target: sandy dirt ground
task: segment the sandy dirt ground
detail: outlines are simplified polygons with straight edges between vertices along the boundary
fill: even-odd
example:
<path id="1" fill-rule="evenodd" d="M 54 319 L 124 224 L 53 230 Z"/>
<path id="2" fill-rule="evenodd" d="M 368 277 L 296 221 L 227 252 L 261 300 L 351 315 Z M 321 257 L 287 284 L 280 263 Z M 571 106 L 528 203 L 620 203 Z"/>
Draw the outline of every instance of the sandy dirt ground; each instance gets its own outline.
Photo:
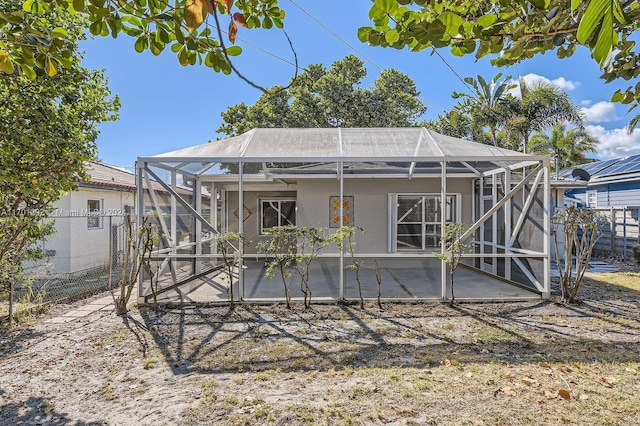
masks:
<path id="1" fill-rule="evenodd" d="M 133 308 L 127 316 L 117 316 L 111 311 L 99 311 L 69 323 L 48 323 L 43 320 L 78 307 L 83 302 L 55 307 L 43 317 L 0 334 L 0 425 L 154 425 L 195 424 L 396 424 L 640 424 L 640 324 L 638 291 L 593 279 L 584 286 L 583 303 L 569 307 L 550 301 L 539 302 L 444 305 L 439 303 L 387 304 L 382 312 L 372 304 L 361 310 L 357 306 L 321 305 L 305 311 L 300 304 L 291 312 L 280 305 L 224 307 L 169 309 Z"/>

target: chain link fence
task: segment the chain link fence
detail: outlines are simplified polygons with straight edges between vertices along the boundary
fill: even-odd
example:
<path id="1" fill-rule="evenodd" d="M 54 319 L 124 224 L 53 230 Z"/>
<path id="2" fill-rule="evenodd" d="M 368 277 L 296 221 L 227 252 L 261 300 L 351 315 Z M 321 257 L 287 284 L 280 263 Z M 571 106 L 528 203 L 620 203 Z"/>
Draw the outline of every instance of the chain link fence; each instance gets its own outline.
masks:
<path id="1" fill-rule="evenodd" d="M 121 273 L 126 250 L 128 223 L 126 215 L 113 215 L 90 214 L 86 215 L 55 216 L 46 220 L 55 222 L 55 234 L 37 244 L 44 254 L 44 258 L 37 261 L 31 261 L 23 263 L 23 271 L 26 279 L 16 284 L 14 299 L 16 312 L 26 308 L 32 309 L 40 305 L 78 299 L 102 292 L 114 288 L 117 284 Z M 0 312 L 5 311 L 9 295 L 4 295 L 0 301 Z M 135 223 L 135 218 L 131 218 L 131 223 Z"/>

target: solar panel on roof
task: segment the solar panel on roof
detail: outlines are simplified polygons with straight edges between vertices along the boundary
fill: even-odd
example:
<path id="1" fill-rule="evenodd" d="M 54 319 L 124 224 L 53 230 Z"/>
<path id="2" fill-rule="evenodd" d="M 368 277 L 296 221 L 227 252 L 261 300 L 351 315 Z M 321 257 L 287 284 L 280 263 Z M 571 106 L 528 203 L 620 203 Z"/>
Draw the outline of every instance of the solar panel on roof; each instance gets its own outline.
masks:
<path id="1" fill-rule="evenodd" d="M 567 179 L 568 178 L 572 178 L 572 173 L 575 168 L 580 168 L 588 172 L 592 176 L 604 170 L 622 160 L 619 158 L 615 159 L 603 160 L 583 164 L 576 166 L 561 169 L 559 173 L 559 177 Z"/>
<path id="2" fill-rule="evenodd" d="M 598 177 L 601 177 L 614 175 L 628 173 L 640 172 L 640 155 L 635 155 L 619 161 L 619 162 L 597 173 Z"/>

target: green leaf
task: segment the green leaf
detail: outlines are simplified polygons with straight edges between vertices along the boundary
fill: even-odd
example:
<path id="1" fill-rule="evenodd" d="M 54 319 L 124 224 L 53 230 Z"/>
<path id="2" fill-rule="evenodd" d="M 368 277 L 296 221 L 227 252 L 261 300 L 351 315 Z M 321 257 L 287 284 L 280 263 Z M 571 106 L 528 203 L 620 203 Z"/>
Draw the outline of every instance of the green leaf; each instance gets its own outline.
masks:
<path id="1" fill-rule="evenodd" d="M 23 10 L 27 12 L 35 12 L 35 8 L 34 3 L 37 1 L 35 0 L 26 0 L 23 4 Z"/>
<path id="2" fill-rule="evenodd" d="M 74 10 L 79 11 L 77 12 L 83 11 L 85 7 L 85 3 L 84 0 L 73 0 L 73 6 Z"/>
<path id="3" fill-rule="evenodd" d="M 144 37 L 139 37 L 134 44 L 134 48 L 136 51 L 136 52 L 140 53 L 144 51 L 146 47 L 146 38 Z"/>
<path id="4" fill-rule="evenodd" d="M 484 15 L 477 20 L 476 24 L 484 28 L 487 28 L 494 24 L 498 19 L 496 15 L 492 14 L 487 14 L 489 15 Z"/>
<path id="5" fill-rule="evenodd" d="M 604 16 L 611 7 L 611 1 L 618 1 L 616 0 L 591 0 L 584 15 L 581 20 L 576 35 L 576 37 L 581 44 L 585 44 L 587 40 L 592 34 Z"/>
<path id="6" fill-rule="evenodd" d="M 51 31 L 51 38 L 66 38 L 69 36 L 68 35 L 67 31 L 63 28 L 59 27 L 55 28 Z"/>
<path id="7" fill-rule="evenodd" d="M 363 43 L 367 43 L 369 40 L 369 35 L 373 29 L 370 27 L 360 27 L 358 30 L 357 35 L 359 40 Z"/>
<path id="8" fill-rule="evenodd" d="M 398 3 L 394 0 L 375 0 L 375 5 L 385 13 L 390 13 L 397 9 L 398 7 Z"/>
<path id="9" fill-rule="evenodd" d="M 445 27 L 447 32 L 452 36 L 458 35 L 460 32 L 460 27 L 465 21 L 458 15 L 454 13 L 450 12 L 445 12 L 438 16 L 438 21 L 442 22 Z"/>
<path id="10" fill-rule="evenodd" d="M 394 43 L 400 39 L 397 29 L 394 28 L 385 33 L 385 38 L 386 40 L 390 45 Z"/>
<path id="11" fill-rule="evenodd" d="M 610 61 L 613 47 L 617 42 L 617 34 L 613 29 L 613 13 L 606 13 L 602 21 L 602 25 L 598 35 L 596 44 L 592 50 L 592 55 L 602 69 Z"/>
<path id="12" fill-rule="evenodd" d="M 582 1 L 583 0 L 571 0 L 571 11 L 575 11 Z"/>
<path id="13" fill-rule="evenodd" d="M 235 45 L 228 47 L 226 50 L 227 55 L 232 56 L 237 56 L 241 54 L 242 53 L 242 49 L 241 47 L 237 45 Z"/>
<path id="14" fill-rule="evenodd" d="M 21 64 L 21 69 L 24 75 L 31 80 L 34 80 L 37 76 L 36 72 L 33 69 L 33 68 L 26 64 Z"/>
<path id="15" fill-rule="evenodd" d="M 427 33 L 429 40 L 433 43 L 434 41 L 441 40 L 445 33 L 446 29 L 445 25 L 439 20 L 434 20 L 429 26 Z"/>
<path id="16" fill-rule="evenodd" d="M 179 53 L 178 56 L 179 63 L 183 66 L 187 66 L 189 62 L 189 57 L 188 53 L 186 49 L 182 49 Z"/>

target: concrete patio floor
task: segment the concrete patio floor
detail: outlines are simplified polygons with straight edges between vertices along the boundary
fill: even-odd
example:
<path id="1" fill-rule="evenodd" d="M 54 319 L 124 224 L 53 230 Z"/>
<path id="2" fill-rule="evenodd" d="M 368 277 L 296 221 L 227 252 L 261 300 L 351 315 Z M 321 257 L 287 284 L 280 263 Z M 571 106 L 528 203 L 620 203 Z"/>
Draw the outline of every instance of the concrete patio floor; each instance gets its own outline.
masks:
<path id="1" fill-rule="evenodd" d="M 378 259 L 381 282 L 380 290 L 382 299 L 403 301 L 412 300 L 441 300 L 441 273 L 440 260 L 427 258 L 399 259 Z M 465 267 L 459 267 L 455 275 L 455 297 L 459 300 L 495 301 L 540 299 L 540 294 L 533 289 L 528 290 Z M 246 260 L 242 271 L 244 287 L 240 293 L 237 282 L 237 267 L 234 278 L 234 296 L 248 302 L 259 302 L 284 300 L 284 289 L 281 277 L 278 273 L 274 278 L 267 278 L 264 260 Z M 197 303 L 222 302 L 228 300 L 227 289 L 227 274 L 216 271 L 174 289 L 158 294 L 158 303 Z M 339 300 L 339 259 L 320 258 L 315 259 L 311 266 L 309 284 L 314 300 Z M 364 299 L 375 299 L 379 290 L 373 261 L 366 259 L 360 270 L 360 279 Z M 354 271 L 347 269 L 345 275 L 345 299 L 358 300 L 358 287 Z M 293 275 L 287 279 L 291 296 L 294 300 L 303 298 L 299 275 L 293 270 Z M 160 290 L 170 284 L 170 278 L 166 274 L 159 283 Z M 446 293 L 451 294 L 449 285 Z M 346 266 L 351 262 L 345 261 Z M 177 275 L 184 276 L 183 272 Z"/>

